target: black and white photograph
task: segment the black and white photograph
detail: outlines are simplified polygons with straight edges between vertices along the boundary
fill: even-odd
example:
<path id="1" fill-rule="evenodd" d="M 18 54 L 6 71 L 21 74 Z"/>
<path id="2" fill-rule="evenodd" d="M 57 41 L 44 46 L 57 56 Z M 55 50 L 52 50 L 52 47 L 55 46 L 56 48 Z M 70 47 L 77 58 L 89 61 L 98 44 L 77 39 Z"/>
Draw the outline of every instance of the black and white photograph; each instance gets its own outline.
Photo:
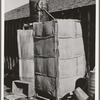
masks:
<path id="1" fill-rule="evenodd" d="M 97 82 L 95 77 L 97 72 L 98 67 L 97 60 L 98 62 L 97 51 L 97 43 L 98 39 L 97 32 L 97 9 L 97 0 L 4 0 L 4 44 L 3 79 L 4 80 L 3 85 L 3 100 L 97 100 L 96 93 L 96 86 L 97 88 L 96 82 Z"/>

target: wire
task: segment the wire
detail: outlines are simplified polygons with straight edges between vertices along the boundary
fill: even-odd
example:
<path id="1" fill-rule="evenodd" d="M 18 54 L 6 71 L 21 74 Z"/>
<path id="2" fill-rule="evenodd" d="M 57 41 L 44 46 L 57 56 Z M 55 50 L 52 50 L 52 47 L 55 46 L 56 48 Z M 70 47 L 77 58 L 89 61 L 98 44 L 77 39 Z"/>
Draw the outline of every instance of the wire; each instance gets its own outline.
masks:
<path id="1" fill-rule="evenodd" d="M 45 9 L 39 7 L 39 2 L 37 5 L 37 9 L 40 11 L 44 10 L 49 16 L 55 20 L 55 18 Z"/>

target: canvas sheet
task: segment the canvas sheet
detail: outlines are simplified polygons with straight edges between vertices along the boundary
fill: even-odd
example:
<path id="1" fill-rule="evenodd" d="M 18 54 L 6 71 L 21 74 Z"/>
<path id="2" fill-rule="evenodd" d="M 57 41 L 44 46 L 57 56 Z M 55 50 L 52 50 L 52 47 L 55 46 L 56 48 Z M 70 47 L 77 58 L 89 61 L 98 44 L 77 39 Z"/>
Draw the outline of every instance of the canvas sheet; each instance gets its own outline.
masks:
<path id="1" fill-rule="evenodd" d="M 51 37 L 49 38 L 47 38 L 35 39 L 34 51 L 35 55 L 37 55 L 45 57 L 54 57 L 55 55 L 55 39 Z"/>
<path id="2" fill-rule="evenodd" d="M 35 69 L 34 71 L 34 60 L 33 59 L 29 60 L 27 60 L 19 59 L 19 76 L 22 81 L 34 81 L 35 74 L 34 73 Z"/>
<path id="3" fill-rule="evenodd" d="M 56 82 L 54 78 L 41 76 L 37 75 L 36 76 L 36 89 L 47 93 L 50 95 L 55 97 L 56 89 Z"/>
<path id="4" fill-rule="evenodd" d="M 55 58 L 43 58 L 35 57 L 35 73 L 38 74 L 39 74 L 52 77 L 56 77 L 56 69 L 55 62 Z"/>
<path id="5" fill-rule="evenodd" d="M 18 46 L 18 50 L 19 58 L 24 59 L 29 59 L 34 57 L 34 40 L 33 42 L 34 31 L 32 30 L 17 30 L 17 36 Z"/>
<path id="6" fill-rule="evenodd" d="M 81 25 L 79 20 L 67 19 L 68 20 L 64 19 L 57 19 L 58 27 L 58 37 L 62 37 L 73 38 L 77 37 L 82 36 L 82 30 Z"/>

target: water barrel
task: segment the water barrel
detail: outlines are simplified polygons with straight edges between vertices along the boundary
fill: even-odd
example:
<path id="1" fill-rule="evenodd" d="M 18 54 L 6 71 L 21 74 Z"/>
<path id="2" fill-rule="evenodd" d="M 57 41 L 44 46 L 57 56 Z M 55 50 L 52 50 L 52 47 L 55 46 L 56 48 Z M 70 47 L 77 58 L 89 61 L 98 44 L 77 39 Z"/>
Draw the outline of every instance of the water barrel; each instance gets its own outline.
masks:
<path id="1" fill-rule="evenodd" d="M 89 73 L 88 86 L 88 94 L 90 97 L 94 97 L 93 96 L 95 93 L 95 71 L 90 71 Z"/>

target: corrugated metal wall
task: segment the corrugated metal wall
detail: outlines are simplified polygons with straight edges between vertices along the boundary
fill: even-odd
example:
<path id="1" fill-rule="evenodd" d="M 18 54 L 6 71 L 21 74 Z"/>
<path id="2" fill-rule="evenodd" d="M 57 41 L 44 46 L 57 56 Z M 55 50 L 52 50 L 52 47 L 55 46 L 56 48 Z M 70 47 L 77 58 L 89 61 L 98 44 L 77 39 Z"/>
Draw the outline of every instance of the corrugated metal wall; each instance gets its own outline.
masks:
<path id="1" fill-rule="evenodd" d="M 70 10 L 56 12 L 51 14 L 56 18 L 63 18 L 61 19 L 68 18 L 77 19 L 81 20 L 82 27 L 83 33 L 83 37 L 84 41 L 85 49 L 86 56 L 87 66 L 89 65 L 91 68 L 92 70 L 95 65 L 95 5 L 90 6 L 84 7 L 83 7 Z M 5 73 L 12 69 L 13 68 L 18 64 L 18 57 L 17 40 L 17 29 L 22 29 L 23 25 L 23 23 L 27 23 L 29 22 L 29 18 L 23 18 L 25 19 L 20 19 L 8 21 L 5 22 Z"/>

